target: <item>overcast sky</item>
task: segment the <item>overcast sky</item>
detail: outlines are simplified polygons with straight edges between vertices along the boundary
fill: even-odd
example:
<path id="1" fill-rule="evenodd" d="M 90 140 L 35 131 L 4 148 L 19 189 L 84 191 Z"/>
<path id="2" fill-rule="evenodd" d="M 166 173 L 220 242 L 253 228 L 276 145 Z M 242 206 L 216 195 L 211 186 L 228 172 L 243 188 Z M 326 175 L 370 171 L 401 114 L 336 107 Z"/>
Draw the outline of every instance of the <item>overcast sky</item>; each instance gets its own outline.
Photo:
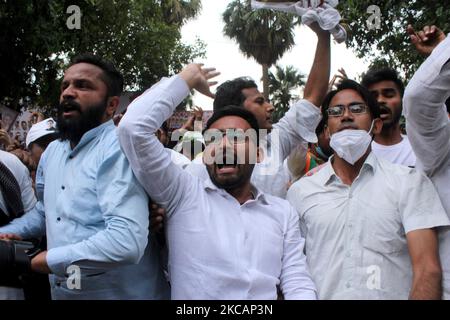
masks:
<path id="1" fill-rule="evenodd" d="M 193 44 L 197 36 L 207 44 L 206 58 L 195 62 L 201 62 L 208 66 L 217 68 L 222 74 L 216 79 L 221 83 L 227 80 L 242 76 L 250 76 L 256 80 L 262 91 L 262 84 L 260 80 L 262 75 L 261 67 L 255 60 L 245 58 L 240 52 L 236 43 L 223 35 L 222 31 L 223 27 L 222 14 L 225 10 L 230 0 L 202 0 L 203 9 L 198 18 L 189 22 L 183 27 L 182 32 L 183 42 Z M 300 26 L 295 31 L 295 47 L 284 55 L 277 63 L 282 66 L 292 65 L 298 69 L 304 74 L 308 74 L 314 58 L 315 48 L 317 42 L 315 34 L 306 26 Z M 345 44 L 336 44 L 333 40 L 332 50 L 331 76 L 336 73 L 339 68 L 343 67 L 346 71 L 349 77 L 356 78 L 367 69 L 368 63 L 357 58 L 351 49 L 347 49 Z M 212 100 L 203 96 L 196 94 L 194 97 L 194 103 L 202 107 L 206 110 L 212 109 Z"/>

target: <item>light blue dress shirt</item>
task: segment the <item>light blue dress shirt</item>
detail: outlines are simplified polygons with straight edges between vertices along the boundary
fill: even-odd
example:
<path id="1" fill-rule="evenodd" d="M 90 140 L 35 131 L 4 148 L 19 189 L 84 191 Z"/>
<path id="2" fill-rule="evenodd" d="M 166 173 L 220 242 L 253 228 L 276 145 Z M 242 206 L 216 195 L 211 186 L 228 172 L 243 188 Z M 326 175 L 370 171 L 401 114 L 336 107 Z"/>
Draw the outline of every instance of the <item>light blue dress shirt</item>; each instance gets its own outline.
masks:
<path id="1" fill-rule="evenodd" d="M 164 278 L 159 261 L 159 252 L 155 241 L 151 241 L 147 247 L 149 236 L 148 227 L 149 221 L 148 198 L 134 176 L 127 160 L 120 148 L 113 122 L 109 121 L 85 133 L 78 145 L 72 150 L 68 141 L 56 141 L 50 144 L 42 157 L 40 164 L 42 174 L 37 183 L 44 190 L 43 197 L 32 210 L 6 227 L 0 229 L 0 233 L 16 233 L 27 239 L 42 235 L 46 231 L 48 242 L 47 262 L 53 274 L 49 276 L 53 299 L 164 299 L 169 297 L 168 286 Z M 81 277 L 78 290 L 76 267 L 80 267 Z"/>

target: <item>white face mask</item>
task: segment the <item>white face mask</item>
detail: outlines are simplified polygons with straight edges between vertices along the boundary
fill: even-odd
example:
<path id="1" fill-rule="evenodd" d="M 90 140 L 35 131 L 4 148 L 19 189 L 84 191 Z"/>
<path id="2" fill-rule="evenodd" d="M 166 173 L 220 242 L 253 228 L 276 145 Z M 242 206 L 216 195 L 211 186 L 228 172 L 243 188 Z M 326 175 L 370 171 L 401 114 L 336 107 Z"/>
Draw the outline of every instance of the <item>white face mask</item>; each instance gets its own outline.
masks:
<path id="1" fill-rule="evenodd" d="M 342 158 L 349 163 L 353 165 L 357 161 L 365 154 L 372 140 L 371 132 L 374 124 L 374 120 L 368 133 L 366 130 L 359 130 L 347 129 L 336 133 L 331 136 L 330 145 L 337 154 L 338 156 Z"/>

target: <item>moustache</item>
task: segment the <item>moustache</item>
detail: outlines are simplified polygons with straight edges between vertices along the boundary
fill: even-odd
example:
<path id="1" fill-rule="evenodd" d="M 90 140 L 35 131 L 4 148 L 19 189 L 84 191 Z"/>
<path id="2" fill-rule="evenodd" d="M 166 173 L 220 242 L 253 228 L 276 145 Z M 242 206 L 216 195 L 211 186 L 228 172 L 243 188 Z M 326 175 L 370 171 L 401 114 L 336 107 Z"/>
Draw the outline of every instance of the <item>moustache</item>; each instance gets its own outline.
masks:
<path id="1" fill-rule="evenodd" d="M 384 105 L 380 105 L 380 113 L 383 114 L 387 114 L 391 113 L 391 111 L 388 107 Z"/>
<path id="2" fill-rule="evenodd" d="M 72 100 L 63 100 L 60 104 L 60 110 L 63 112 L 78 111 L 80 114 L 81 112 L 81 108 L 80 104 Z"/>

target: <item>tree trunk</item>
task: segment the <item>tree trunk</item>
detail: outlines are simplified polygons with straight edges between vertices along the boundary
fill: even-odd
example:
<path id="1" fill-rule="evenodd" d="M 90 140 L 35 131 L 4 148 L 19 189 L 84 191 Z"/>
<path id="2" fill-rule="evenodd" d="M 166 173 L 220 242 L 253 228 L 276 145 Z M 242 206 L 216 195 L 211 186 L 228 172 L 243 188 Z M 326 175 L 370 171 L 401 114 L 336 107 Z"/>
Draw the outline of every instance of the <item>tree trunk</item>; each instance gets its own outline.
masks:
<path id="1" fill-rule="evenodd" d="M 269 98 L 269 68 L 267 64 L 262 64 L 263 78 L 262 76 L 263 86 L 263 94 L 266 100 L 270 99 Z"/>

